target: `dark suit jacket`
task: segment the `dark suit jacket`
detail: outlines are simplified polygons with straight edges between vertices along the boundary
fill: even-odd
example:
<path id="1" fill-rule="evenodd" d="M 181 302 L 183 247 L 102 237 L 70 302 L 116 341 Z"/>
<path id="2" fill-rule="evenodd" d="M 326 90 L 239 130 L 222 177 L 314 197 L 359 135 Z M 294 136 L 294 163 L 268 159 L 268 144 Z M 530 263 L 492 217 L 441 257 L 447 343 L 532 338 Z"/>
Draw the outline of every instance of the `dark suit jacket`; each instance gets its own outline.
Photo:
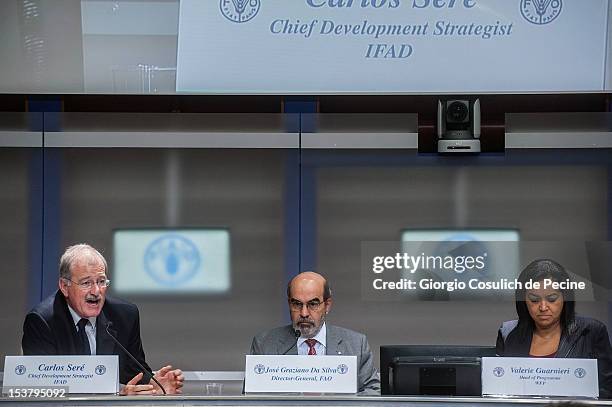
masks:
<path id="1" fill-rule="evenodd" d="M 568 333 L 562 335 L 556 357 L 563 358 L 583 358 L 598 359 L 600 398 L 612 398 L 612 350 L 607 330 L 604 324 L 594 319 L 583 317 L 576 317 L 574 324 L 567 329 Z M 498 356 L 519 357 L 525 357 L 529 356 L 533 331 L 529 330 L 526 335 L 521 335 L 516 328 L 518 324 L 517 320 L 504 322 L 499 330 L 496 347 Z"/>
<path id="2" fill-rule="evenodd" d="M 26 315 L 23 328 L 22 348 L 25 355 L 73 355 L 78 353 L 77 331 L 63 294 L 58 290 L 55 294 L 45 299 Z M 107 334 L 106 329 L 108 321 L 112 321 L 112 326 L 109 330 L 119 341 L 122 345 L 128 349 L 143 366 L 150 370 L 146 363 L 140 337 L 139 314 L 137 307 L 130 303 L 107 296 L 103 307 L 96 321 L 96 354 L 101 355 L 119 355 L 120 383 L 125 384 L 141 371 L 138 367 L 113 341 Z M 146 372 L 142 382 L 149 382 L 150 376 Z"/>
<path id="3" fill-rule="evenodd" d="M 333 355 L 357 356 L 358 376 L 357 374 L 358 392 L 363 395 L 380 395 L 380 381 L 378 373 L 374 365 L 372 353 L 365 335 L 343 328 L 326 324 L 326 354 Z M 250 354 L 255 355 L 297 355 L 297 341 L 291 324 L 264 332 L 253 338 Z"/>

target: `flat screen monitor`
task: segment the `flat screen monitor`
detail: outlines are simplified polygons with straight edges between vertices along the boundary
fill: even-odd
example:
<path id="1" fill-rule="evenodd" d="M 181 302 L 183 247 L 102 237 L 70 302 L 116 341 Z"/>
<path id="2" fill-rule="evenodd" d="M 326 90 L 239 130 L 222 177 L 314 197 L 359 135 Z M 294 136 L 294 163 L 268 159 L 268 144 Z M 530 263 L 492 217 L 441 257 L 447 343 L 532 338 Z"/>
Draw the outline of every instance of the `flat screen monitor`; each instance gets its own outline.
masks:
<path id="1" fill-rule="evenodd" d="M 113 292 L 119 294 L 154 295 L 165 294 L 225 294 L 231 289 L 230 268 L 230 233 L 228 229 L 206 228 L 195 228 L 191 229 L 129 229 L 115 230 L 113 238 L 113 268 L 111 278 Z"/>
<path id="2" fill-rule="evenodd" d="M 403 251 L 412 255 L 422 254 L 434 258 L 445 258 L 449 256 L 454 258 L 483 257 L 485 266 L 477 271 L 453 272 L 443 268 L 424 268 L 402 275 L 406 278 L 427 279 L 437 282 L 459 281 L 467 284 L 473 277 L 482 282 L 498 282 L 505 278 L 511 280 L 518 276 L 520 260 L 519 246 L 520 234 L 516 229 L 495 228 L 483 229 L 406 229 L 402 230 L 401 238 Z M 457 290 L 450 292 L 446 290 L 422 290 L 405 293 L 414 296 L 421 300 L 497 300 L 501 298 L 512 299 L 514 295 L 514 289 L 500 289 L 498 290 Z"/>
<path id="3" fill-rule="evenodd" d="M 383 395 L 438 395 L 481 396 L 481 378 L 480 357 L 495 356 L 495 347 L 477 346 L 431 345 L 388 345 L 380 347 L 381 386 Z"/>

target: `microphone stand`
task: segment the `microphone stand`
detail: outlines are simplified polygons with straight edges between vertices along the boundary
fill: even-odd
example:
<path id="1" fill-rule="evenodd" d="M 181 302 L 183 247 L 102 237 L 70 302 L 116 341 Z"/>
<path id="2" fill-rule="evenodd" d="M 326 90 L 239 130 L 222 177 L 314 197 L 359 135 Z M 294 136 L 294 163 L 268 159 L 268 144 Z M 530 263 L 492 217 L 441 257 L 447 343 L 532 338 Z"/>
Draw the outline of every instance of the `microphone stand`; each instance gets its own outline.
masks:
<path id="1" fill-rule="evenodd" d="M 161 389 L 164 395 L 167 394 L 164 388 L 158 381 L 154 376 L 152 372 L 145 368 L 126 348 L 111 334 L 109 329 L 112 325 L 112 321 L 108 321 L 106 325 L 106 332 L 110 337 L 123 351 L 126 354 L 132 359 L 143 372 L 149 374 L 151 378 Z"/>

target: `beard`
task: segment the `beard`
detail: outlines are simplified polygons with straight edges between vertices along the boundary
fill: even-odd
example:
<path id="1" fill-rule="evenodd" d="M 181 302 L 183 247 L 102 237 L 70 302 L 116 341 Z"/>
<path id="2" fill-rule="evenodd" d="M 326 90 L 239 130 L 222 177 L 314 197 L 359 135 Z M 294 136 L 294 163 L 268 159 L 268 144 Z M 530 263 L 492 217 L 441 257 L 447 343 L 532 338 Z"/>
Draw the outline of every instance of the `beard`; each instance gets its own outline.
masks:
<path id="1" fill-rule="evenodd" d="M 294 330 L 299 330 L 302 338 L 312 338 L 318 334 L 325 321 L 325 315 L 323 314 L 317 324 L 316 320 L 309 318 L 300 318 L 292 324 Z"/>

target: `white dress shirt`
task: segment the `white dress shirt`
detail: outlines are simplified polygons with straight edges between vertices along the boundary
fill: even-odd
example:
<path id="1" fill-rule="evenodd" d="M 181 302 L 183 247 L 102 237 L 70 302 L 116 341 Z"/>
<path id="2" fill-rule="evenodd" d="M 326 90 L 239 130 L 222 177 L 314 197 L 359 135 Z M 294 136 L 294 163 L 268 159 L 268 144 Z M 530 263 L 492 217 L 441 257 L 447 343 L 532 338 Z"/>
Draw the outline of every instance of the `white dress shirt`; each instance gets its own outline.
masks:
<path id="1" fill-rule="evenodd" d="M 85 331 L 87 335 L 89 342 L 91 353 L 91 355 L 96 355 L 96 317 L 87 318 L 89 322 L 85 326 Z M 68 304 L 69 311 L 72 317 L 75 325 L 75 329 L 78 331 L 77 323 L 82 319 Z"/>
<path id="2" fill-rule="evenodd" d="M 315 345 L 316 355 L 318 356 L 326 354 L 326 327 L 324 322 L 320 330 L 317 335 L 312 338 L 317 341 Z M 297 340 L 298 355 L 308 355 L 309 347 L 305 341 L 310 338 L 305 338 L 300 336 Z"/>

